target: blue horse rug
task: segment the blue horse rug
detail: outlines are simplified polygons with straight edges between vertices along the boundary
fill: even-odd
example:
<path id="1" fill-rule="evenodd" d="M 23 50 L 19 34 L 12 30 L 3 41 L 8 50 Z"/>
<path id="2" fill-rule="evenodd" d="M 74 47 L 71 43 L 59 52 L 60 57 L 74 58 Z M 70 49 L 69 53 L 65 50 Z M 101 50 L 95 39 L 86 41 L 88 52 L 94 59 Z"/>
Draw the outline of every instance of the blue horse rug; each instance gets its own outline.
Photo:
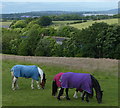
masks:
<path id="1" fill-rule="evenodd" d="M 91 94 L 92 93 L 91 88 L 92 90 L 92 85 L 91 78 L 90 74 L 84 73 L 78 73 L 69 72 L 65 73 L 62 75 L 60 81 L 61 79 L 61 86 L 64 88 L 74 88 L 81 89 Z"/>
<path id="2" fill-rule="evenodd" d="M 13 73 L 15 77 L 20 77 L 31 78 L 38 81 L 39 80 L 39 76 L 40 76 L 38 71 L 38 67 L 34 65 L 29 66 L 27 65 L 17 65 L 13 66 L 11 70 Z"/>

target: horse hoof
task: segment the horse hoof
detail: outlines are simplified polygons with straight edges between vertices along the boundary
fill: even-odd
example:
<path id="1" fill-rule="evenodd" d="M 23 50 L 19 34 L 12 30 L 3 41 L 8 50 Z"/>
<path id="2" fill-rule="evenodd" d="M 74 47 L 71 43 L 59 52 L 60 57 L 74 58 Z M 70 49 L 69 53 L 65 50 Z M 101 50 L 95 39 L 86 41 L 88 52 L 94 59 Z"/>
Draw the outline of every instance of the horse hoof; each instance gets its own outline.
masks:
<path id="1" fill-rule="evenodd" d="M 61 99 L 62 97 L 62 99 L 66 97 L 64 96 L 60 96 Z"/>
<path id="2" fill-rule="evenodd" d="M 72 97 L 77 99 L 78 97 L 79 96 L 74 96 Z"/>
<path id="3" fill-rule="evenodd" d="M 70 98 L 67 98 L 65 99 L 70 100 Z"/>
<path id="4" fill-rule="evenodd" d="M 84 102 L 84 100 L 81 101 Z"/>
<path id="5" fill-rule="evenodd" d="M 57 98 L 60 102 L 61 99 L 57 97 Z"/>
<path id="6" fill-rule="evenodd" d="M 86 102 L 89 103 L 88 99 Z"/>
<path id="7" fill-rule="evenodd" d="M 15 88 L 19 90 L 20 88 L 19 87 Z"/>
<path id="8" fill-rule="evenodd" d="M 11 89 L 14 91 L 17 89 L 13 88 Z"/>

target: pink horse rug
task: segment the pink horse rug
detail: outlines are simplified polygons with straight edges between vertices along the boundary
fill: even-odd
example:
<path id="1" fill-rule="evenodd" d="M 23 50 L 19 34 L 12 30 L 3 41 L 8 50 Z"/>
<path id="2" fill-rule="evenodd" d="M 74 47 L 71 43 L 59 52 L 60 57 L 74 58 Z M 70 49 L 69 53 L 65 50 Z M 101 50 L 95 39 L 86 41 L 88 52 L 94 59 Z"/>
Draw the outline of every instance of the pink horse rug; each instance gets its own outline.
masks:
<path id="1" fill-rule="evenodd" d="M 61 73 L 56 74 L 53 80 L 57 82 L 56 83 L 57 87 L 61 87 L 61 84 L 60 79 L 61 75 L 65 74 L 61 72 Z"/>

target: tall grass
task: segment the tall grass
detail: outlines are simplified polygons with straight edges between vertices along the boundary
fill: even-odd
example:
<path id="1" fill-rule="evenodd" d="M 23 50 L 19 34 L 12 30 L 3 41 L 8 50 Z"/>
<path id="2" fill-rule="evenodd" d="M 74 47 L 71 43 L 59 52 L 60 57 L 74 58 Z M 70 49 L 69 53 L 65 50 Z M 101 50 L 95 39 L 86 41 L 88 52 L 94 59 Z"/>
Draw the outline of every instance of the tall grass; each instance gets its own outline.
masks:
<path id="1" fill-rule="evenodd" d="M 2 79 L 3 83 L 2 84 L 2 88 L 3 92 L 2 95 L 3 101 L 2 99 L 3 105 L 4 106 L 117 106 L 118 104 L 118 80 L 116 76 L 108 76 L 105 74 L 104 76 L 104 73 L 100 74 L 95 73 L 94 75 L 98 80 L 104 92 L 103 101 L 103 103 L 102 104 L 98 104 L 96 98 L 90 99 L 90 103 L 82 102 L 80 96 L 78 99 L 74 99 L 73 96 L 75 89 L 70 89 L 69 91 L 69 95 L 71 99 L 70 101 L 65 100 L 67 99 L 62 99 L 62 101 L 58 101 L 56 98 L 51 96 L 51 86 L 54 75 L 60 72 L 81 72 L 90 73 L 88 72 L 82 71 L 77 69 L 77 70 L 70 68 L 61 66 L 49 65 L 35 63 L 23 62 L 11 60 L 3 60 L 2 67 Z M 29 79 L 19 78 L 18 82 L 20 87 L 20 89 L 15 91 L 12 91 L 11 88 L 11 79 L 10 70 L 14 64 L 15 66 L 16 64 L 20 64 L 31 65 L 33 64 L 38 66 L 43 69 L 43 70 L 46 74 L 47 81 L 45 89 L 43 91 L 42 89 L 38 90 L 37 88 L 33 90 L 30 87 L 30 85 L 31 79 Z M 36 85 L 35 86 L 36 88 Z"/>

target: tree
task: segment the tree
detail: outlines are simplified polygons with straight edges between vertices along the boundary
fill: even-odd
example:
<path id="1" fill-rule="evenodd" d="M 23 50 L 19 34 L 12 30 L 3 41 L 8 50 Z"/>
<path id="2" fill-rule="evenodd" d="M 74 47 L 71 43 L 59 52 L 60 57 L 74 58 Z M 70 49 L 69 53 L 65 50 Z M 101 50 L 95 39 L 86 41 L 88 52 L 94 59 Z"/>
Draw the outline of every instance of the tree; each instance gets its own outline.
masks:
<path id="1" fill-rule="evenodd" d="M 55 41 L 55 40 L 50 37 L 46 37 L 42 39 L 38 42 L 37 47 L 35 51 L 35 55 L 38 56 L 52 56 L 54 51 L 53 49 L 56 42 Z"/>
<path id="2" fill-rule="evenodd" d="M 29 30 L 27 33 L 27 39 L 26 44 L 27 42 L 27 48 L 30 56 L 36 55 L 35 54 L 35 50 L 37 46 L 37 44 L 41 38 L 39 34 L 39 25 L 33 25 Z"/>
<path id="3" fill-rule="evenodd" d="M 57 35 L 59 36 L 66 37 L 71 37 L 71 33 L 76 32 L 78 30 L 76 28 L 69 26 L 60 26 L 57 31 Z"/>
<path id="4" fill-rule="evenodd" d="M 120 26 L 118 25 L 113 25 L 109 26 L 109 28 L 105 31 L 106 33 L 106 38 L 103 45 L 103 55 L 104 53 L 103 57 L 108 58 L 113 58 L 120 59 Z"/>
<path id="5" fill-rule="evenodd" d="M 82 47 L 81 48 L 82 55 L 85 57 L 94 57 L 96 58 L 101 57 L 102 54 L 99 53 L 103 53 L 99 51 L 102 50 L 103 46 L 102 48 L 102 44 L 104 41 L 104 36 L 106 35 L 101 36 L 103 35 L 98 35 L 105 30 L 107 30 L 109 26 L 108 24 L 101 22 L 103 23 L 95 23 L 91 26 L 87 28 L 82 30 L 79 35 L 79 38 L 75 41 L 79 41 L 79 43 L 80 43 Z"/>
<path id="6" fill-rule="evenodd" d="M 18 55 L 28 56 L 29 54 L 29 50 L 30 52 L 28 45 L 27 39 L 24 39 L 24 41 L 23 39 L 19 45 L 18 50 Z"/>
<path id="7" fill-rule="evenodd" d="M 26 22 L 23 20 L 18 20 L 20 21 L 16 21 L 12 26 L 11 24 L 11 28 L 22 28 L 26 27 Z"/>
<path id="8" fill-rule="evenodd" d="M 47 26 L 51 24 L 52 22 L 51 18 L 47 16 L 42 16 L 42 17 L 38 19 L 38 24 L 41 26 Z"/>
<path id="9" fill-rule="evenodd" d="M 15 53 L 16 54 L 17 53 L 15 50 L 18 48 L 18 45 L 19 45 L 20 35 L 18 32 L 15 32 L 15 31 L 10 29 L 10 30 L 9 29 L 4 29 L 4 28 L 2 29 L 2 53 L 4 53 L 4 54 L 14 54 Z M 13 52 L 12 48 L 15 49 Z M 14 46 L 14 48 L 13 47 Z M 16 47 L 16 48 L 15 48 Z M 14 52 L 15 51 L 15 52 Z"/>

